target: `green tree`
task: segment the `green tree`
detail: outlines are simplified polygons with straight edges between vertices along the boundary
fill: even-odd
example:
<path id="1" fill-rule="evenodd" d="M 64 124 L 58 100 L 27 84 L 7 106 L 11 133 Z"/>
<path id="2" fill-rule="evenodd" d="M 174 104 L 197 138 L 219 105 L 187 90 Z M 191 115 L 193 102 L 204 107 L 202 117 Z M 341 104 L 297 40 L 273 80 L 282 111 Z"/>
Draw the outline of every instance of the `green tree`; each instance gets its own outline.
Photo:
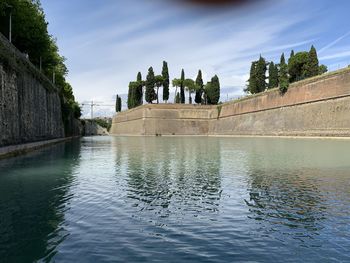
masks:
<path id="1" fill-rule="evenodd" d="M 118 112 L 119 112 L 119 95 L 117 95 L 116 98 L 115 111 Z"/>
<path id="2" fill-rule="evenodd" d="M 120 96 L 118 99 L 119 103 L 118 101 L 119 108 L 119 112 L 121 112 L 122 108 L 122 100 Z"/>
<path id="3" fill-rule="evenodd" d="M 214 105 L 218 104 L 220 97 L 220 84 L 219 79 L 217 75 L 215 75 L 211 80 L 211 82 L 208 82 L 206 86 L 207 102 L 209 104 Z"/>
<path id="4" fill-rule="evenodd" d="M 156 90 L 156 94 L 157 104 L 159 104 L 159 98 L 158 93 L 159 95 L 159 89 L 163 84 L 163 79 L 162 75 L 159 75 L 155 76 L 155 82 Z"/>
<path id="5" fill-rule="evenodd" d="M 185 76 L 184 69 L 182 69 L 181 75 L 180 90 L 180 95 L 181 103 L 184 104 L 185 102 L 185 91 L 184 93 L 185 85 L 184 87 Z"/>
<path id="6" fill-rule="evenodd" d="M 127 102 L 128 108 L 131 109 L 138 106 L 138 100 L 137 96 L 138 82 L 130 82 L 129 85 L 128 97 Z"/>
<path id="7" fill-rule="evenodd" d="M 290 76 L 290 83 L 304 79 L 307 77 L 307 64 L 309 59 L 309 55 L 308 52 L 299 52 L 289 59 L 288 71 Z"/>
<path id="8" fill-rule="evenodd" d="M 122 104 L 121 98 L 118 94 L 116 97 L 116 112 L 121 112 L 122 107 L 121 103 Z"/>
<path id="9" fill-rule="evenodd" d="M 248 84 L 246 90 L 245 88 L 245 92 L 252 94 L 255 94 L 259 92 L 257 84 L 256 69 L 257 65 L 257 61 L 253 61 L 251 65 L 250 72 L 250 76 L 248 80 Z"/>
<path id="10" fill-rule="evenodd" d="M 294 56 L 295 55 L 294 50 L 291 50 L 290 56 L 288 60 L 288 67 L 290 63 L 291 58 L 292 60 Z"/>
<path id="11" fill-rule="evenodd" d="M 212 104 L 209 102 L 211 102 L 210 98 L 209 98 L 212 92 L 212 87 L 211 82 L 207 82 L 207 84 L 205 84 L 204 89 L 204 101 L 205 105 L 210 104 Z"/>
<path id="12" fill-rule="evenodd" d="M 280 60 L 280 64 L 279 81 L 279 88 L 281 93 L 283 94 L 288 91 L 289 84 L 288 67 L 285 60 L 284 53 L 283 53 Z"/>
<path id="13" fill-rule="evenodd" d="M 319 75 L 321 75 L 327 72 L 328 72 L 328 70 L 327 66 L 322 64 L 322 65 L 319 66 Z"/>
<path id="14" fill-rule="evenodd" d="M 8 0 L 4 1 L 0 1 L 0 30 L 4 35 L 8 36 L 9 20 L 9 14 L 11 11 L 12 17 L 12 42 L 20 51 L 28 54 L 33 64 L 38 65 L 41 56 L 46 67 L 46 61 L 53 59 L 60 59 L 57 53 L 58 49 L 54 40 L 48 33 L 47 25 L 49 24 L 45 20 L 45 16 L 43 10 L 39 1 L 29 0 L 25 1 L 21 0 Z M 7 7 L 8 5 L 12 6 L 11 10 Z M 56 65 L 60 61 L 53 61 Z"/>
<path id="15" fill-rule="evenodd" d="M 198 72 L 198 74 L 196 80 L 196 90 L 195 101 L 197 104 L 201 104 L 202 102 L 203 88 L 203 84 L 202 73 L 200 69 Z"/>
<path id="16" fill-rule="evenodd" d="M 136 106 L 139 106 L 143 104 L 143 94 L 144 80 L 143 82 L 141 72 L 138 72 L 137 77 L 137 81 L 136 79 L 137 84 L 136 91 L 135 102 L 136 100 Z"/>
<path id="17" fill-rule="evenodd" d="M 79 105 L 75 100 L 71 85 L 65 80 L 68 72 L 65 62 L 65 58 L 60 55 L 55 39 L 48 33 L 48 24 L 45 19 L 45 15 L 39 0 L 2 0 L 0 3 L 0 32 L 7 36 L 9 35 L 9 14 L 12 13 L 12 43 L 22 52 L 28 54 L 30 62 L 38 67 L 42 66 L 42 73 L 46 75 L 50 80 L 55 72 L 55 86 L 58 88 L 61 101 L 62 115 L 62 119 L 65 126 L 66 135 L 72 134 L 69 129 L 72 118 L 76 118 L 81 115 L 81 111 Z M 11 11 L 9 6 L 12 6 Z"/>
<path id="18" fill-rule="evenodd" d="M 258 92 L 262 92 L 266 90 L 266 86 L 267 86 L 266 82 L 266 78 L 267 64 L 265 59 L 261 56 L 260 57 L 256 65 L 256 81 Z"/>
<path id="19" fill-rule="evenodd" d="M 319 62 L 317 54 L 317 52 L 313 44 L 308 54 L 308 58 L 306 66 L 306 77 L 311 77 L 319 75 Z"/>
<path id="20" fill-rule="evenodd" d="M 278 69 L 277 65 L 276 65 L 272 62 L 270 62 L 269 67 L 269 81 L 268 88 L 270 89 L 278 87 L 279 82 Z"/>
<path id="21" fill-rule="evenodd" d="M 169 76 L 168 65 L 166 61 L 163 61 L 162 75 L 163 79 L 163 101 L 167 102 L 169 98 L 169 87 L 170 83 Z"/>
<path id="22" fill-rule="evenodd" d="M 154 72 L 152 67 L 150 67 L 148 71 L 148 74 L 146 80 L 146 87 L 145 98 L 146 102 L 151 103 L 152 103 L 155 98 L 156 98 L 155 89 L 154 91 L 155 83 L 155 77 Z"/>

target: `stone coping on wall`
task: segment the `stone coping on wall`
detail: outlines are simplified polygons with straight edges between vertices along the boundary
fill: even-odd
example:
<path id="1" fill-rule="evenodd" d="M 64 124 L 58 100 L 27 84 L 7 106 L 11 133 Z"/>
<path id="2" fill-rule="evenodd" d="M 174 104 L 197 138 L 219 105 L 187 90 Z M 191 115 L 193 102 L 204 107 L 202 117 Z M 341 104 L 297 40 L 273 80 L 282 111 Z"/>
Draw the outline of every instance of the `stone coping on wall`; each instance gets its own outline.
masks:
<path id="1" fill-rule="evenodd" d="M 119 113 L 115 115 L 113 119 L 113 123 L 118 123 L 122 122 L 138 120 L 147 119 L 190 119 L 196 120 L 203 119 L 207 120 L 213 118 L 211 113 L 213 109 L 216 109 L 216 106 L 209 105 L 179 104 L 146 104 L 141 106 L 125 111 Z"/>
<path id="2" fill-rule="evenodd" d="M 140 106 L 124 111 L 121 112 L 116 115 L 119 115 L 128 114 L 128 113 L 142 109 L 176 109 L 180 110 L 185 109 L 213 109 L 214 106 L 212 105 L 205 105 L 189 104 L 185 104 L 167 103 L 161 103 L 157 104 L 144 104 Z"/>

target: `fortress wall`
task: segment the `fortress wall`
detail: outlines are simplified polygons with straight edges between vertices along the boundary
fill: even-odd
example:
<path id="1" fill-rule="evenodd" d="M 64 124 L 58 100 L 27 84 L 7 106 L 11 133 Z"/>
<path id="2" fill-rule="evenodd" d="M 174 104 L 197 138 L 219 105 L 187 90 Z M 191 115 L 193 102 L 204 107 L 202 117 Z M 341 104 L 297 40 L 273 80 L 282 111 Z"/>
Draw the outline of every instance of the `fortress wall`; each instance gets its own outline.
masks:
<path id="1" fill-rule="evenodd" d="M 344 98 L 334 99 L 307 104 L 297 105 L 250 113 L 226 117 L 215 120 L 209 122 L 209 135 L 251 135 L 274 136 L 350 136 L 350 96 Z"/>
<path id="2" fill-rule="evenodd" d="M 292 84 L 287 92 L 283 95 L 276 89 L 218 106 L 207 106 L 172 104 L 146 105 L 118 114 L 113 120 L 111 134 L 120 135 L 240 135 L 283 136 L 350 136 L 350 69 L 341 70 L 296 83 Z"/>
<path id="3" fill-rule="evenodd" d="M 185 105 L 173 104 L 168 104 L 150 105 L 148 104 L 128 111 L 117 114 L 113 119 L 112 127 L 110 133 L 116 135 L 195 135 L 207 135 L 209 126 L 208 122 L 212 117 L 212 106 L 206 106 Z"/>
<path id="4" fill-rule="evenodd" d="M 269 91 L 229 103 L 223 105 L 221 112 L 220 117 L 225 117 L 247 113 L 282 107 L 292 106 L 296 105 L 345 96 L 350 96 L 350 69 L 340 70 L 340 71 L 327 74 L 295 83 L 291 84 L 288 91 L 282 96 L 277 88 Z"/>

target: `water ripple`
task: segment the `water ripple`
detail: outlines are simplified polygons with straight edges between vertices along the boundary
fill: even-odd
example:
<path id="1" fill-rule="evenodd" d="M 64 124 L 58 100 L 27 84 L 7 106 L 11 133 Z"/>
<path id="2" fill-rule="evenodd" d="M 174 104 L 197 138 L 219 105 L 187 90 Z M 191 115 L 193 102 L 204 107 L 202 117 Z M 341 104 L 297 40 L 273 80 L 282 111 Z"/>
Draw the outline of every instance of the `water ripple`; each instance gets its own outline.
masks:
<path id="1" fill-rule="evenodd" d="M 52 147 L 21 157 L 0 161 L 0 262 L 137 262 L 151 261 L 156 262 L 281 262 L 350 261 L 350 212 L 350 173 L 350 141 L 310 140 L 231 138 L 104 138 L 85 138 L 81 140 Z"/>

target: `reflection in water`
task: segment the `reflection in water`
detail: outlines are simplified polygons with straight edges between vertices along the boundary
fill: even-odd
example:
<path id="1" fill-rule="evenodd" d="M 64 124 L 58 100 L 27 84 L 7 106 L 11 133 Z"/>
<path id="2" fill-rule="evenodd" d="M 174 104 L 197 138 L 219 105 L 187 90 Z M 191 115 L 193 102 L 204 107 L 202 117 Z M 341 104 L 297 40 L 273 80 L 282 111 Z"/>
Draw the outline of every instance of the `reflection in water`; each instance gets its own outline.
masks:
<path id="1" fill-rule="evenodd" d="M 309 235 L 316 234 L 322 227 L 319 221 L 325 218 L 325 207 L 321 205 L 324 201 L 322 194 L 317 187 L 312 181 L 303 178 L 299 174 L 291 173 L 282 173 L 270 171 L 257 171 L 254 173 L 250 174 L 249 200 L 245 200 L 250 209 L 248 210 L 253 213 L 250 217 L 255 219 L 268 221 L 273 224 L 275 229 L 282 225 L 299 230 L 298 228 L 304 228 L 308 231 Z"/>
<path id="2" fill-rule="evenodd" d="M 146 213 L 149 218 L 153 213 L 155 222 L 158 217 L 176 216 L 179 221 L 190 214 L 197 217 L 203 213 L 209 213 L 217 212 L 221 192 L 220 167 L 220 145 L 217 140 L 209 140 L 204 143 L 202 139 L 168 138 L 134 138 L 131 143 L 129 140 L 127 144 L 128 149 L 124 149 L 125 143 L 122 141 L 115 146 L 117 150 L 116 155 L 117 170 L 116 175 L 121 173 L 120 167 L 128 167 L 128 196 L 134 207 L 138 207 L 138 211 Z"/>
<path id="3" fill-rule="evenodd" d="M 335 197 L 346 202 L 350 201 L 348 173 L 349 155 L 341 155 L 347 151 L 347 145 L 340 141 L 326 141 L 322 143 L 316 140 L 307 141 L 299 140 L 257 140 L 245 143 L 244 148 L 249 153 L 246 157 L 247 161 L 247 179 L 249 197 L 244 200 L 249 209 L 249 218 L 260 223 L 258 228 L 261 233 L 289 245 L 295 240 L 299 241 L 302 247 L 306 247 L 326 249 L 325 240 L 333 239 L 331 247 L 337 252 L 339 257 L 344 259 L 349 257 L 339 256 L 345 248 L 333 237 L 339 234 L 343 235 L 344 231 L 348 231 L 344 227 L 350 215 L 342 210 L 343 202 L 340 202 L 338 207 L 334 205 L 332 200 L 336 191 L 342 190 L 337 195 L 341 193 L 342 197 Z M 329 220 L 335 212 L 343 215 L 336 219 Z M 326 259 L 328 252 L 323 252 L 318 257 Z M 330 225 L 336 226 L 330 231 Z M 349 235 L 344 241 L 349 242 Z M 347 198 L 343 195 L 347 192 Z"/>
<path id="4" fill-rule="evenodd" d="M 45 257 L 49 260 L 56 245 L 63 241 L 66 234 L 62 225 L 66 204 L 71 197 L 68 190 L 72 182 L 72 170 L 77 163 L 77 159 L 80 147 L 79 142 L 71 142 L 73 143 L 61 144 L 19 157 L 0 161 L 0 262 L 32 262 L 41 258 Z M 60 164 L 60 170 L 50 169 Z"/>
<path id="5" fill-rule="evenodd" d="M 287 262 L 304 261 L 309 262 L 350 261 L 350 209 L 350 141 L 324 140 L 304 140 L 256 138 L 129 137 L 90 137 L 81 139 L 81 144 L 58 145 L 34 155 L 0 161 L 0 262 L 4 257 L 6 262 L 29 262 L 37 260 L 56 262 L 270 262 Z"/>

